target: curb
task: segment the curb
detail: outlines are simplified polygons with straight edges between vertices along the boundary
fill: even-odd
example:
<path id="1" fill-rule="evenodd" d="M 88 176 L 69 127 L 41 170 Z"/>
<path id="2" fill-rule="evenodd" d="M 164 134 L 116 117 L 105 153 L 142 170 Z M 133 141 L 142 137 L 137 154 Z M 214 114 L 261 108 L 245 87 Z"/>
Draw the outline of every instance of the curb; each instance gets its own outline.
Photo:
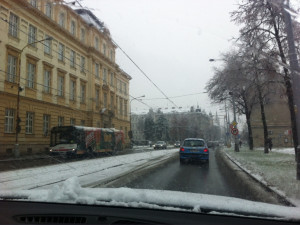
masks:
<path id="1" fill-rule="evenodd" d="M 289 205 L 294 207 L 298 207 L 298 204 L 297 204 L 292 200 L 287 197 L 283 192 L 279 190 L 275 187 L 269 185 L 264 179 L 262 180 L 258 179 L 258 177 L 254 176 L 251 172 L 251 171 L 243 167 L 237 160 L 233 159 L 229 154 L 222 150 L 225 154 L 227 158 L 244 172 L 254 180 L 260 184 L 269 191 L 274 193 L 275 194 L 282 200 L 289 204 Z"/>

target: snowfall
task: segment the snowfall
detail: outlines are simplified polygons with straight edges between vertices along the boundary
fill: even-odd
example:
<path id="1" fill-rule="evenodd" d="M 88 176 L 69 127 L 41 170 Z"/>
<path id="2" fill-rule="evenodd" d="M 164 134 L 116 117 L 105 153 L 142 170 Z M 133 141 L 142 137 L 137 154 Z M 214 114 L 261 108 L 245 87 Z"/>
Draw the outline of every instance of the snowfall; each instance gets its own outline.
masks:
<path id="1" fill-rule="evenodd" d="M 260 217 L 293 220 L 300 221 L 300 207 L 289 207 L 256 202 L 252 201 L 229 197 L 173 191 L 158 190 L 134 189 L 124 187 L 120 188 L 110 188 L 98 187 L 104 184 L 127 175 L 139 170 L 146 166 L 151 167 L 163 162 L 171 157 L 178 155 L 178 149 L 171 149 L 169 150 L 160 150 L 143 152 L 139 152 L 132 154 L 93 159 L 28 169 L 23 169 L 0 173 L 0 199 L 26 200 L 44 202 L 61 202 L 75 204 L 84 204 L 150 208 L 199 212 L 204 209 L 216 214 L 222 213 L 239 215 L 248 214 Z"/>

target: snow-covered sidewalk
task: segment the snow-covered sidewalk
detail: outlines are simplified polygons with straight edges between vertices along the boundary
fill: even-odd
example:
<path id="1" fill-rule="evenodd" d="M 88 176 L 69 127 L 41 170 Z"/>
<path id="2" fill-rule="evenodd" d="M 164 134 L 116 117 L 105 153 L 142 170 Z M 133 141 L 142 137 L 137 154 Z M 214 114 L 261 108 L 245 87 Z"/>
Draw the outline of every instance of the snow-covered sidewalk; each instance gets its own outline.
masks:
<path id="1" fill-rule="evenodd" d="M 289 201 L 298 206 L 300 206 L 300 181 L 296 181 L 296 166 L 294 149 L 290 148 L 280 148 L 274 149 L 268 154 L 264 154 L 263 148 L 257 148 L 251 151 L 246 147 L 242 147 L 238 153 L 234 152 L 233 148 L 224 148 L 225 151 L 229 156 L 239 166 L 243 169 L 253 177 L 268 187 L 282 196 L 285 196 Z"/>
<path id="2" fill-rule="evenodd" d="M 170 150 L 158 150 L 125 155 L 124 155 L 93 159 L 48 166 L 3 172 L 0 173 L 0 190 L 26 190 L 40 188 L 49 188 L 54 184 L 60 183 L 71 177 L 77 176 L 81 186 L 91 186 L 130 172 L 137 168 L 141 168 L 145 165 L 151 163 L 157 163 L 157 161 L 163 160 L 173 156 L 179 149 L 172 149 Z"/>

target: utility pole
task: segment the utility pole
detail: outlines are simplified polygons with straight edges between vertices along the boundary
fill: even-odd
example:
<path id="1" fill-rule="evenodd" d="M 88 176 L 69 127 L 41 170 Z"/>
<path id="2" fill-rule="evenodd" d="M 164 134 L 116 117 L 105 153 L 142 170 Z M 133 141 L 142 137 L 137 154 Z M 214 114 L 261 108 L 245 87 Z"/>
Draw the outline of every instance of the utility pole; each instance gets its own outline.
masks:
<path id="1" fill-rule="evenodd" d="M 296 50 L 295 45 L 293 30 L 291 17 L 289 12 L 285 9 L 289 9 L 289 1 L 288 4 L 282 7 L 286 28 L 289 53 L 288 52 L 290 64 L 291 72 L 292 85 L 294 101 L 294 108 L 296 116 L 296 120 L 297 134 L 298 145 L 295 153 L 296 159 L 296 176 L 297 180 L 300 180 L 300 145 L 299 147 L 300 141 L 300 70 L 298 62 Z"/>

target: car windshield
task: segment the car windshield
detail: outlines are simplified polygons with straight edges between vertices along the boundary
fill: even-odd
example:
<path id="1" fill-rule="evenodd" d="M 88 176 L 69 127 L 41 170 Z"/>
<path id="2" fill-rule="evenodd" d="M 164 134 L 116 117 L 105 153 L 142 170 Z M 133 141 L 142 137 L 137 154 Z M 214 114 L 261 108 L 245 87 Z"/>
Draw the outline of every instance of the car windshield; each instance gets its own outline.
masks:
<path id="1" fill-rule="evenodd" d="M 300 0 L 71 0 L 0 0 L 0 203 L 7 199 L 19 201 L 61 203 L 181 211 L 251 217 L 264 217 L 300 221 L 300 109 Z"/>
<path id="2" fill-rule="evenodd" d="M 183 146 L 188 147 L 204 147 L 205 145 L 204 141 L 202 140 L 185 140 L 183 144 Z"/>

